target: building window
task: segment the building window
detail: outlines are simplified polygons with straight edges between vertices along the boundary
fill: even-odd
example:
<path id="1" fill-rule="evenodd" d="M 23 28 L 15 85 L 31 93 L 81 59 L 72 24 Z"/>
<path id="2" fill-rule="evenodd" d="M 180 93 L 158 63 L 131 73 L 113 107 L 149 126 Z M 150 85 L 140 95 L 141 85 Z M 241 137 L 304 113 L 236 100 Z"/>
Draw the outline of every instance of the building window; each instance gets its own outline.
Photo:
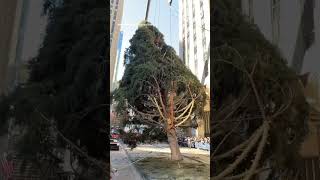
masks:
<path id="1" fill-rule="evenodd" d="M 200 16 L 201 14 L 201 18 L 203 21 L 204 17 L 204 11 L 202 9 Z"/>
<path id="2" fill-rule="evenodd" d="M 202 23 L 202 32 L 206 31 L 205 30 L 205 25 L 206 24 Z"/>
<path id="3" fill-rule="evenodd" d="M 206 51 L 205 53 L 204 51 L 203 59 L 204 57 L 204 61 L 206 61 L 208 56 Z"/>
<path id="4" fill-rule="evenodd" d="M 193 58 L 195 58 L 194 62 L 195 64 L 194 63 L 195 67 L 195 74 L 198 74 L 198 61 L 196 56 Z"/>
<path id="5" fill-rule="evenodd" d="M 194 48 L 194 52 L 196 55 L 197 51 L 197 46 L 195 46 Z"/>

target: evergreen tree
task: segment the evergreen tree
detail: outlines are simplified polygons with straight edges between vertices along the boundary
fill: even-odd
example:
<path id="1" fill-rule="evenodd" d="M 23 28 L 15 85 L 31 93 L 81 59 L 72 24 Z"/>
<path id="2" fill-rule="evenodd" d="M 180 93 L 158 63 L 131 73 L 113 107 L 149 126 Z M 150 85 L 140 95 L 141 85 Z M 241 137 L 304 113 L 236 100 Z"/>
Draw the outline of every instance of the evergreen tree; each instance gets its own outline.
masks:
<path id="1" fill-rule="evenodd" d="M 217 0 L 214 7 L 214 41 L 212 50 L 213 58 L 213 68 L 212 72 L 214 100 L 213 113 L 214 121 L 211 121 L 211 131 L 213 151 L 212 155 L 213 163 L 212 163 L 214 179 L 251 179 L 265 167 L 271 168 L 274 174 L 273 178 L 277 175 L 282 174 L 281 179 L 288 178 L 293 180 L 292 174 L 297 175 L 298 169 L 301 163 L 299 153 L 300 147 L 306 133 L 309 107 L 304 96 L 302 83 L 295 72 L 286 65 L 286 61 L 281 56 L 277 48 L 267 41 L 255 25 L 248 23 L 242 15 L 238 3 L 231 0 Z"/>
<path id="2" fill-rule="evenodd" d="M 70 147 L 73 152 L 77 154 L 80 159 L 80 164 L 84 166 L 95 164 L 95 168 L 105 171 L 109 168 L 101 166 L 100 160 L 106 166 L 106 160 L 109 155 L 108 148 L 108 135 L 103 132 L 108 132 L 107 113 L 107 80 L 106 76 L 107 72 L 106 50 L 109 42 L 106 37 L 107 28 L 106 5 L 107 3 L 103 0 L 65 0 L 58 4 L 53 0 L 47 0 L 44 5 L 44 14 L 48 14 L 49 20 L 45 37 L 41 48 L 40 48 L 38 56 L 31 60 L 30 66 L 30 77 L 27 83 L 17 88 L 10 96 L 11 102 L 15 107 L 14 116 L 17 124 L 23 124 L 27 129 L 26 133 L 22 141 L 19 142 L 19 148 L 26 157 L 30 157 L 34 160 L 40 160 L 34 154 L 41 154 L 46 158 L 55 156 L 52 149 L 61 147 L 63 148 Z M 53 141 L 57 135 L 59 141 Z"/>
<path id="3" fill-rule="evenodd" d="M 157 125 L 159 127 L 163 127 L 167 136 L 171 151 L 171 160 L 180 160 L 182 159 L 177 140 L 176 127 L 184 125 L 193 118 L 199 118 L 203 110 L 205 97 L 204 88 L 196 77 L 181 61 L 172 47 L 168 46 L 164 41 L 163 36 L 156 27 L 153 26 L 148 22 L 143 21 L 139 26 L 134 35 L 130 41 L 131 44 L 125 53 L 126 68 L 118 89 L 116 89 L 114 97 L 117 102 L 117 112 L 121 114 L 132 110 L 134 118 L 145 124 Z"/>

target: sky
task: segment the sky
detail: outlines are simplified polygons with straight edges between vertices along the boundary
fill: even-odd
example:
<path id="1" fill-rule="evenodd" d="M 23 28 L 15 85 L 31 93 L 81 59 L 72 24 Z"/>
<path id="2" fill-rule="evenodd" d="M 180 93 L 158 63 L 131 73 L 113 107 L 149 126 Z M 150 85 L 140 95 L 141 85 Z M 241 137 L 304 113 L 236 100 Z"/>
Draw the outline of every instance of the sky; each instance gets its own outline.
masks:
<path id="1" fill-rule="evenodd" d="M 151 0 L 149 11 L 148 21 L 157 27 L 164 36 L 166 44 L 171 45 L 175 49 L 177 54 L 179 53 L 179 25 L 178 10 L 179 12 L 178 6 L 178 0 L 173 0 L 171 9 L 167 0 Z M 123 31 L 123 35 L 122 48 L 120 56 L 120 69 L 117 75 L 117 80 L 121 79 L 124 71 L 123 62 L 124 50 L 130 46 L 129 40 L 131 39 L 138 27 L 138 25 L 145 17 L 146 8 L 147 4 L 147 0 L 124 0 L 123 14 L 121 26 L 121 31 Z M 170 13 L 171 14 L 171 29 L 170 27 Z M 170 29 L 172 30 L 170 34 Z"/>

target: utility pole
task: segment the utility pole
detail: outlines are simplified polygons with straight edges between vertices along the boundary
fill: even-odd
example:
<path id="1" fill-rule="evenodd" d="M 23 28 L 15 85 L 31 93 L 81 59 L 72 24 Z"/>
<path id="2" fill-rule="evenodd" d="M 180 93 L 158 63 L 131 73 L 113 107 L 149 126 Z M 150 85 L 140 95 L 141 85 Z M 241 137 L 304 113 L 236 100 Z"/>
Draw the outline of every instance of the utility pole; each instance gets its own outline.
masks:
<path id="1" fill-rule="evenodd" d="M 150 4 L 151 0 L 147 0 L 147 7 L 145 17 L 145 21 L 147 21 L 148 17 Z"/>

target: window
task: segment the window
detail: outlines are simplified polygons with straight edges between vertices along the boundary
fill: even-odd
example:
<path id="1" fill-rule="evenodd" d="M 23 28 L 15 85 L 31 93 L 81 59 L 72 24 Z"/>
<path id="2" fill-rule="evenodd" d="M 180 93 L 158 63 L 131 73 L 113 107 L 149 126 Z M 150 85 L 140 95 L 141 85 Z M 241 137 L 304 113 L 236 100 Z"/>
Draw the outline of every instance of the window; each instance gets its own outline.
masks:
<path id="1" fill-rule="evenodd" d="M 203 56 L 204 60 L 205 61 L 206 61 L 208 57 L 208 53 L 206 51 Z"/>
<path id="2" fill-rule="evenodd" d="M 203 9 L 200 14 L 202 21 L 204 18 L 204 14 Z"/>
<path id="3" fill-rule="evenodd" d="M 194 60 L 195 70 L 195 74 L 199 73 L 198 72 L 198 61 L 196 55 L 195 58 L 195 62 Z"/>
<path id="4" fill-rule="evenodd" d="M 195 46 L 194 48 L 194 52 L 196 55 L 197 51 L 197 46 Z"/>
<path id="5" fill-rule="evenodd" d="M 207 46 L 206 45 L 206 40 L 205 36 L 203 36 L 202 43 L 203 43 L 203 47 Z"/>

